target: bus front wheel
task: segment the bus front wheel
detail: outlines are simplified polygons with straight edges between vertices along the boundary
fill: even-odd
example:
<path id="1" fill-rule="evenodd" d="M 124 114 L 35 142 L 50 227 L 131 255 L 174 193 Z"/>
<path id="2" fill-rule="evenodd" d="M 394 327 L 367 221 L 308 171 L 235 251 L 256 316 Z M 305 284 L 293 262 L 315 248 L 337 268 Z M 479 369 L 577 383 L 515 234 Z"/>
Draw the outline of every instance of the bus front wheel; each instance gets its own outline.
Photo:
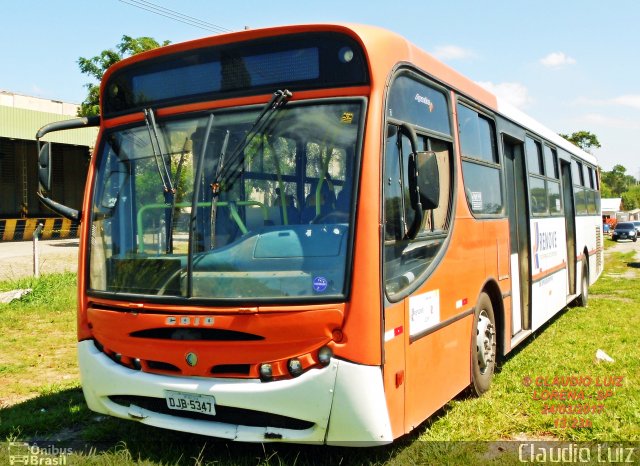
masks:
<path id="1" fill-rule="evenodd" d="M 474 316 L 474 325 L 472 339 L 472 359 L 471 364 L 472 374 L 470 390 L 472 395 L 479 396 L 489 389 L 495 369 L 497 353 L 496 348 L 496 339 L 495 320 L 492 303 L 488 295 L 483 292 L 480 296 L 476 305 Z"/>

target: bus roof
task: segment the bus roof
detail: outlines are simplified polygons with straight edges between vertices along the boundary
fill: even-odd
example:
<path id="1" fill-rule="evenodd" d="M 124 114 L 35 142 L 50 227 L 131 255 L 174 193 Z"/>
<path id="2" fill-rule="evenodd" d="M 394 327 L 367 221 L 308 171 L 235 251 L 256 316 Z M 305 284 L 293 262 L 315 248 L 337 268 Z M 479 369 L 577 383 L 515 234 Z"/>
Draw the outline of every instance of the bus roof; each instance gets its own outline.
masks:
<path id="1" fill-rule="evenodd" d="M 597 166 L 597 160 L 595 156 L 585 151 L 571 143 L 536 120 L 523 112 L 503 99 L 498 98 L 498 112 L 505 117 L 522 126 L 531 132 L 535 133 L 544 138 L 549 142 L 563 149 L 571 154 L 579 157 Z"/>
<path id="2" fill-rule="evenodd" d="M 340 32 L 348 35 L 359 41 L 363 47 L 368 60 L 372 92 L 383 90 L 390 76 L 390 70 L 404 63 L 416 66 L 429 76 L 467 97 L 543 138 L 566 151 L 591 163 L 597 164 L 596 158 L 563 138 L 545 126 L 502 99 L 497 98 L 494 94 L 431 55 L 397 33 L 375 26 L 356 24 L 311 24 L 278 26 L 227 33 L 170 45 L 139 54 L 118 62 L 107 71 L 103 80 L 103 86 L 112 73 L 122 68 L 141 61 L 189 50 L 269 37 L 306 32 Z"/>

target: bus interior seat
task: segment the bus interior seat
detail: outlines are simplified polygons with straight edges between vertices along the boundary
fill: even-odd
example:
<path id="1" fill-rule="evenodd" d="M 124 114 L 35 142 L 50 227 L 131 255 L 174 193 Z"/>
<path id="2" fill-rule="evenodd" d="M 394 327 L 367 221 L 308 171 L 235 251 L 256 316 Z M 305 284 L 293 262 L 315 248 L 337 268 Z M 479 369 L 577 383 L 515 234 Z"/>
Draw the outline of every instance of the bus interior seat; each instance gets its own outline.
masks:
<path id="1" fill-rule="evenodd" d="M 335 208 L 336 202 L 336 197 L 332 187 L 329 186 L 328 182 L 323 182 L 320 193 L 320 211 L 319 215 L 324 215 L 330 213 Z M 305 199 L 305 206 L 301 213 L 301 223 L 310 223 L 317 215 L 317 207 L 316 193 L 317 189 L 315 184 L 312 184 L 310 194 Z"/>
<path id="2" fill-rule="evenodd" d="M 215 246 L 218 247 L 224 246 L 231 243 L 240 236 L 240 229 L 236 222 L 231 215 L 229 207 L 225 206 L 218 206 L 215 221 Z"/>
<path id="3" fill-rule="evenodd" d="M 347 212 L 349 211 L 350 191 L 350 186 L 344 185 L 338 194 L 336 200 L 335 206 L 337 211 Z"/>
<path id="4" fill-rule="evenodd" d="M 272 223 L 269 218 L 265 219 L 264 214 L 262 207 L 255 205 L 249 205 L 245 207 L 245 224 L 246 228 L 250 231 L 254 231 Z"/>
<path id="5" fill-rule="evenodd" d="M 296 224 L 300 222 L 300 212 L 297 206 L 296 196 L 289 194 L 285 194 L 284 201 L 284 207 L 286 210 L 286 216 L 287 222 L 285 222 L 285 217 L 283 208 L 282 198 L 278 188 L 278 194 L 275 200 L 274 205 L 278 210 L 280 224 L 284 225 L 285 223 L 290 224 Z"/>

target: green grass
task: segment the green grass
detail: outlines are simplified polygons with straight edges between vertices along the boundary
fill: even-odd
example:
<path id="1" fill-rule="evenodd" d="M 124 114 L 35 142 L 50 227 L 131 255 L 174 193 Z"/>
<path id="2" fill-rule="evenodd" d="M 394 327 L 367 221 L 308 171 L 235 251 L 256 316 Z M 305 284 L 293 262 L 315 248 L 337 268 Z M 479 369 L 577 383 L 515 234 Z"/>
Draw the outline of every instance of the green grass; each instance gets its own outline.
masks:
<path id="1" fill-rule="evenodd" d="M 177 464 L 297 465 L 318 464 L 512 464 L 517 461 L 516 452 L 491 441 L 502 440 L 550 440 L 611 442 L 640 440 L 640 328 L 637 324 L 640 311 L 640 265 L 631 254 L 611 253 L 607 259 L 606 270 L 591 290 L 589 308 L 567 308 L 503 360 L 490 391 L 478 399 L 460 397 L 452 401 L 413 432 L 388 446 L 365 449 L 351 449 L 314 446 L 241 444 L 148 427 L 131 422 L 100 416 L 87 410 L 80 389 L 75 357 L 75 276 L 71 274 L 50 275 L 43 278 L 0 283 L 0 290 L 32 287 L 34 291 L 19 301 L 0 307 L 0 438 L 10 441 L 50 440 L 60 447 L 69 446 L 75 452 L 67 458 L 67 464 L 115 465 L 126 464 L 170 465 Z M 611 391 L 611 396 L 604 401 L 586 398 L 584 404 L 605 406 L 602 413 L 564 417 L 588 420 L 589 428 L 563 428 L 553 422 L 564 416 L 541 413 L 546 402 L 533 399 L 533 391 L 546 389 L 535 385 L 536 378 L 552 379 L 557 376 L 578 376 L 605 379 L 622 376 L 622 387 L 581 387 L 586 396 Z M 601 348 L 614 359 L 615 363 L 595 363 L 595 352 Z M 0 449 L 0 461 L 9 455 L 5 443 Z M 523 381 L 528 377 L 534 382 L 528 387 Z"/>
<path id="2" fill-rule="evenodd" d="M 632 255 L 616 255 L 603 276 L 590 290 L 590 300 L 588 308 L 569 308 L 556 317 L 505 361 L 495 378 L 491 391 L 481 398 L 469 400 L 455 400 L 449 404 L 448 414 L 434 421 L 420 438 L 427 440 L 459 440 L 472 438 L 486 440 L 515 438 L 554 438 L 570 441 L 601 440 L 620 441 L 640 438 L 640 359 L 637 351 L 640 340 L 640 329 L 637 324 L 640 310 L 640 289 L 636 280 L 620 280 L 612 270 L 624 271 L 632 260 Z M 546 405 L 570 405 L 603 406 L 603 412 L 585 415 L 555 415 L 542 413 Z M 585 397 L 584 401 L 570 402 L 534 400 L 534 395 L 555 391 L 581 392 Z M 583 377 L 585 381 L 591 380 L 591 386 L 566 387 L 560 386 L 537 386 L 536 382 L 538 378 L 552 382 L 554 377 Z M 594 362 L 597 349 L 602 349 L 616 361 L 610 364 Z M 610 377 L 622 377 L 621 387 L 596 387 L 598 378 L 601 383 L 612 381 Z M 576 419 L 576 424 L 591 425 L 585 428 L 562 428 L 562 418 Z M 532 385 L 525 385 L 525 378 L 532 379 Z M 606 401 L 597 399 L 606 396 Z"/>
<path id="3" fill-rule="evenodd" d="M 32 292 L 21 299 L 8 304 L 0 304 L 0 375 L 0 407 L 48 390 L 48 386 L 53 383 L 60 386 L 78 385 L 78 372 L 75 359 L 76 291 L 76 275 L 71 273 L 46 275 L 39 279 L 29 278 L 11 282 L 0 282 L 0 292 L 15 289 L 33 288 Z"/>

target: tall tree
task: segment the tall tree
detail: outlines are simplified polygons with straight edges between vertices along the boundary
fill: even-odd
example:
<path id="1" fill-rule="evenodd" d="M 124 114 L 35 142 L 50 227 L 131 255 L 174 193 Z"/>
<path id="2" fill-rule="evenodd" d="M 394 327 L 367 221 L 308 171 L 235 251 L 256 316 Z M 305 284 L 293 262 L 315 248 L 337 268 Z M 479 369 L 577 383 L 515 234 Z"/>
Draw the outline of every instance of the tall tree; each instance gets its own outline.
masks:
<path id="1" fill-rule="evenodd" d="M 560 136 L 564 138 L 575 145 L 579 147 L 583 150 L 590 153 L 593 148 L 600 148 L 601 146 L 596 135 L 588 131 L 578 131 L 569 135 L 560 133 Z"/>
<path id="2" fill-rule="evenodd" d="M 611 195 L 617 197 L 621 197 L 622 193 L 628 190 L 630 186 L 635 185 L 635 180 L 633 177 L 626 174 L 626 168 L 620 164 L 616 164 L 611 171 L 601 171 L 601 179 L 603 183 L 610 188 Z"/>
<path id="3" fill-rule="evenodd" d="M 623 205 L 626 210 L 632 210 L 636 209 L 640 207 L 640 186 L 632 186 L 625 192 L 621 196 Z"/>
<path id="4" fill-rule="evenodd" d="M 111 49 L 103 50 L 100 54 L 90 58 L 79 57 L 78 64 L 81 72 L 90 76 L 95 79 L 98 83 L 89 83 L 85 85 L 88 91 L 87 96 L 81 105 L 78 111 L 78 116 L 93 116 L 99 114 L 99 91 L 100 87 L 99 83 L 107 69 L 114 64 L 123 59 L 136 54 L 163 46 L 168 45 L 171 41 L 165 41 L 161 43 L 150 37 L 145 37 L 133 38 L 124 34 L 121 40 L 116 46 L 116 50 Z"/>
<path id="5" fill-rule="evenodd" d="M 602 198 L 611 198 L 615 197 L 613 193 L 612 189 L 608 184 L 604 177 L 604 171 L 602 171 L 601 174 L 600 192 Z"/>

